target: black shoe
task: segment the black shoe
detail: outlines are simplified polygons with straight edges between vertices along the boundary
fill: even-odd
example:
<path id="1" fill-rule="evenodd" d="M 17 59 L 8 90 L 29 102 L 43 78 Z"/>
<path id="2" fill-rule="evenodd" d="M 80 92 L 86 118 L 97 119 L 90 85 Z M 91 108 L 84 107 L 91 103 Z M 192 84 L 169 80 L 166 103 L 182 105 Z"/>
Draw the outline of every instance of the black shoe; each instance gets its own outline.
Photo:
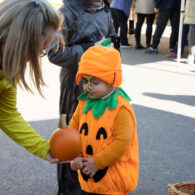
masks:
<path id="1" fill-rule="evenodd" d="M 130 29 L 129 32 L 130 36 L 131 35 L 135 34 L 135 30 L 134 29 Z"/>
<path id="2" fill-rule="evenodd" d="M 135 33 L 134 24 L 134 20 L 129 20 L 129 26 L 128 30 L 129 28 L 128 32 L 130 35 L 134 35 Z"/>
<path id="3" fill-rule="evenodd" d="M 155 49 L 151 47 L 150 47 L 145 50 L 145 54 L 158 54 L 158 49 Z"/>
<path id="4" fill-rule="evenodd" d="M 145 47 L 140 44 L 138 44 L 137 46 L 136 44 L 136 49 L 145 49 Z"/>

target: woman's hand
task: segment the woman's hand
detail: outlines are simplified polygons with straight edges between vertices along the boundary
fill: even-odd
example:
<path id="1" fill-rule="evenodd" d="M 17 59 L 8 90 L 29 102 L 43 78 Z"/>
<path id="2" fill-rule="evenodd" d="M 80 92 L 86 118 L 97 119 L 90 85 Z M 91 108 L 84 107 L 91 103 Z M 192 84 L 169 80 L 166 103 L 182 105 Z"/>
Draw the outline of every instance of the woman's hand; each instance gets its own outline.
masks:
<path id="1" fill-rule="evenodd" d="M 49 151 L 46 157 L 46 160 L 51 164 L 53 164 L 59 162 L 59 160 L 53 157 L 50 151 Z"/>
<path id="2" fill-rule="evenodd" d="M 83 158 L 79 157 L 77 157 L 70 162 L 71 169 L 77 171 L 75 170 L 82 169 L 84 165 L 83 162 Z"/>
<path id="3" fill-rule="evenodd" d="M 84 166 L 84 167 L 82 171 L 87 175 L 90 175 L 88 176 L 93 177 L 96 173 L 98 171 L 98 167 L 97 166 L 94 162 L 93 158 L 87 158 L 83 159 L 84 163 L 83 162 Z"/>

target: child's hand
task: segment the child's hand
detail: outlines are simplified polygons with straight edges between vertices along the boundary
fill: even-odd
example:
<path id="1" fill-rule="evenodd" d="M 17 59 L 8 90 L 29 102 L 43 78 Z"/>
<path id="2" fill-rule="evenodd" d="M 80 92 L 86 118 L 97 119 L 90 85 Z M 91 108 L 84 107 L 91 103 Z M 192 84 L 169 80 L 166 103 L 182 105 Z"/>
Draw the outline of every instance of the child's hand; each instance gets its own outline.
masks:
<path id="1" fill-rule="evenodd" d="M 96 164 L 94 163 L 93 158 L 87 158 L 83 159 L 84 163 L 83 162 L 84 166 L 83 171 L 86 175 L 90 175 L 88 176 L 93 177 L 98 170 L 98 168 Z"/>
<path id="2" fill-rule="evenodd" d="M 53 157 L 50 151 L 49 151 L 46 157 L 46 160 L 51 164 L 57 163 L 59 160 Z"/>
<path id="3" fill-rule="evenodd" d="M 82 169 L 84 167 L 83 160 L 81 157 L 77 157 L 70 162 L 71 169 L 76 171 L 78 169 Z"/>
<path id="4" fill-rule="evenodd" d="M 100 45 L 105 41 L 105 37 L 102 37 L 102 39 L 94 44 L 95 46 Z"/>

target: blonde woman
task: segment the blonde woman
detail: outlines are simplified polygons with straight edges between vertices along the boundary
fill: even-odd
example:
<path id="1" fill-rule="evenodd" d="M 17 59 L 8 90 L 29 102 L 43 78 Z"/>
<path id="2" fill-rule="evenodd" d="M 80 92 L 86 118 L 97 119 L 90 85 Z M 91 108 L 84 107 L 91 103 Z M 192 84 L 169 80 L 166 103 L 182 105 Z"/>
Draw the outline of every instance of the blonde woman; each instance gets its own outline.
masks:
<path id="1" fill-rule="evenodd" d="M 24 147 L 29 152 L 39 157 L 47 160 L 51 163 L 56 163 L 58 159 L 54 159 L 49 151 L 49 143 L 44 139 L 26 122 L 18 111 L 16 105 L 17 84 L 21 85 L 28 91 L 32 91 L 25 79 L 25 72 L 28 66 L 30 70 L 32 81 L 41 95 L 41 87 L 45 85 L 42 75 L 40 63 L 40 58 L 43 52 L 48 46 L 52 40 L 56 32 L 59 28 L 61 24 L 61 18 L 50 4 L 45 0 L 4 0 L 0 5 L 0 129 L 18 144 Z"/>

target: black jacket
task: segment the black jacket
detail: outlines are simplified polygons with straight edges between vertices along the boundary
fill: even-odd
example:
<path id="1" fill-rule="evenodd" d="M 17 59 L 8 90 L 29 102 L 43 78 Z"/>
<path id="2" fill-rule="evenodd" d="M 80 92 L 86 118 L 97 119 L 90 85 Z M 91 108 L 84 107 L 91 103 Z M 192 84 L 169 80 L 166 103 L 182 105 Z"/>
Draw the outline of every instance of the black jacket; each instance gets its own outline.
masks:
<path id="1" fill-rule="evenodd" d="M 61 47 L 56 53 L 52 50 L 56 45 L 56 40 L 51 44 L 48 53 L 48 57 L 51 62 L 59 66 L 63 67 L 60 74 L 61 89 L 60 102 L 60 113 L 64 113 L 68 114 L 68 123 L 78 103 L 76 98 L 82 91 L 82 86 L 77 86 L 75 81 L 75 77 L 78 69 L 78 63 L 82 55 L 87 48 L 91 46 L 96 42 L 102 39 L 103 36 L 106 37 L 114 36 L 115 34 L 114 29 L 112 23 L 111 15 L 109 10 L 105 8 L 95 11 L 91 12 L 87 11 L 87 6 L 88 0 L 64 0 L 64 5 L 60 9 L 61 13 L 63 14 L 65 19 L 63 24 L 63 28 L 61 32 L 65 39 L 66 45 L 64 53 Z"/>
<path id="2" fill-rule="evenodd" d="M 155 8 L 159 8 L 160 10 L 172 8 L 180 8 L 181 4 L 181 0 L 155 0 Z"/>

